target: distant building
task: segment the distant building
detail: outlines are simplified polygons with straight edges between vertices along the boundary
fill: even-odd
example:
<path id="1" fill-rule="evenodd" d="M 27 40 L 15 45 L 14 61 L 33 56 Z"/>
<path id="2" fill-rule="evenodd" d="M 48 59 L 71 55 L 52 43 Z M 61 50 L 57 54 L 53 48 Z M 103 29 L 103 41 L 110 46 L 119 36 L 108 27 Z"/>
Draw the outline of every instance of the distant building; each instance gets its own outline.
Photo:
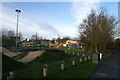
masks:
<path id="1" fill-rule="evenodd" d="M 47 40 L 45 39 L 41 41 L 41 45 L 45 45 L 48 46 L 49 45 L 49 41 L 51 40 Z"/>
<path id="2" fill-rule="evenodd" d="M 22 41 L 21 40 L 21 45 L 24 46 L 32 46 L 33 42 L 32 40 L 26 39 Z"/>

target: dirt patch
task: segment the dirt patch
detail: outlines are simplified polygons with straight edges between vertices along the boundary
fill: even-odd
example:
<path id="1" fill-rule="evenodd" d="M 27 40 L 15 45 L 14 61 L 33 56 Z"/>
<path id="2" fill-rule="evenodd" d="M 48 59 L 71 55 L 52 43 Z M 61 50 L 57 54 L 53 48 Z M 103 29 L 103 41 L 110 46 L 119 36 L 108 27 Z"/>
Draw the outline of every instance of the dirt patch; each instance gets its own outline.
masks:
<path id="1" fill-rule="evenodd" d="M 0 47 L 0 49 L 1 53 L 2 53 L 7 56 L 9 57 L 13 57 L 19 55 L 17 53 L 11 52 L 7 49 L 6 48 Z"/>
<path id="2" fill-rule="evenodd" d="M 26 56 L 19 60 L 18 61 L 23 63 L 27 63 L 33 60 L 37 57 L 41 56 L 44 51 L 39 51 L 41 50 L 37 51 L 29 52 Z"/>

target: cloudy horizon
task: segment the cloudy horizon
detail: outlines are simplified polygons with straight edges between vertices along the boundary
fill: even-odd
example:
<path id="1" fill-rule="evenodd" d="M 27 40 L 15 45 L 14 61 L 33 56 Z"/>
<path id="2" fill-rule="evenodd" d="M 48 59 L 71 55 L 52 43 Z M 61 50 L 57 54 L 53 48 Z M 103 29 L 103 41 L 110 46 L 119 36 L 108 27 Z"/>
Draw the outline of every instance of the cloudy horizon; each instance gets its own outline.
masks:
<path id="1" fill-rule="evenodd" d="M 112 2 L 113 3 L 102 3 L 101 0 L 98 1 L 100 2 L 95 2 L 99 0 L 95 0 L 92 2 L 86 2 L 87 0 L 83 1 L 85 2 L 15 2 L 10 2 L 2 3 L 2 28 L 5 28 L 11 30 L 16 30 L 16 18 L 17 12 L 16 14 L 15 9 L 19 9 L 22 11 L 19 16 L 19 32 L 21 32 L 22 33 L 24 38 L 31 38 L 32 35 L 36 34 L 37 31 L 38 35 L 39 36 L 48 39 L 57 38 L 59 34 L 62 37 L 67 36 L 71 36 L 69 37 L 73 38 L 78 36 L 78 26 L 82 21 L 82 19 L 86 18 L 86 17 L 90 12 L 91 9 L 95 9 L 96 10 L 101 6 L 105 6 L 108 11 L 108 13 L 117 17 L 118 13 L 116 6 L 117 6 L 117 1 L 116 3 Z M 116 11 L 117 13 L 114 12 Z M 109 4 L 109 6 L 107 5 Z"/>

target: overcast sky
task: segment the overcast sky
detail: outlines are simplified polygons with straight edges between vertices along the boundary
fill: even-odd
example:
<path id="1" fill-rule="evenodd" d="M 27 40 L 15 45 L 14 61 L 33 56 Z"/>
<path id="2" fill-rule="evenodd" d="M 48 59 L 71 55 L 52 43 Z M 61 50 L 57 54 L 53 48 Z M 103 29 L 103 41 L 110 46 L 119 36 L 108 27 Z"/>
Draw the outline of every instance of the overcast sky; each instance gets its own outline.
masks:
<path id="1" fill-rule="evenodd" d="M 19 23 L 19 32 L 21 32 L 22 33 L 24 38 L 30 38 L 31 36 L 32 35 L 38 33 L 38 35 L 44 38 L 50 39 L 55 38 L 59 35 L 62 37 L 64 36 L 77 37 L 78 35 L 78 26 L 82 21 L 90 12 L 90 11 L 92 8 L 96 10 L 101 6 L 103 6 L 107 9 L 109 14 L 112 15 L 116 16 L 117 19 L 118 15 L 118 3 L 116 2 L 103 2 L 100 0 L 94 0 L 95 2 L 85 2 L 88 0 L 84 0 L 83 2 L 3 2 L 2 5 L 2 28 L 6 28 L 9 30 L 16 30 L 16 18 L 17 12 L 16 14 L 15 9 L 19 9 L 22 11 L 19 16 L 20 16 Z M 97 2 L 95 1 L 99 1 L 100 2 Z"/>

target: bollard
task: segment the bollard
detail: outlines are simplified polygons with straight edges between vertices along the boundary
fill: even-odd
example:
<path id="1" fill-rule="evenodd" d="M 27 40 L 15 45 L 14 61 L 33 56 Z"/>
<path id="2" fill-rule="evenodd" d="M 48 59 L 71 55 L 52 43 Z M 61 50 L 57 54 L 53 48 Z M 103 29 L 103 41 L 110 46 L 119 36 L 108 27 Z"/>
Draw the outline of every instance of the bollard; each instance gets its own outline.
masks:
<path id="1" fill-rule="evenodd" d="M 39 47 L 38 48 L 39 50 Z"/>
<path id="2" fill-rule="evenodd" d="M 100 53 L 100 61 L 102 58 L 102 53 Z"/>
<path id="3" fill-rule="evenodd" d="M 80 62 L 82 62 L 82 58 L 80 58 Z"/>
<path id="4" fill-rule="evenodd" d="M 87 60 L 85 56 L 85 62 Z"/>
<path id="5" fill-rule="evenodd" d="M 67 53 L 67 51 L 64 52 Z"/>
<path id="6" fill-rule="evenodd" d="M 83 57 L 86 55 L 82 54 L 82 58 Z"/>
<path id="7" fill-rule="evenodd" d="M 79 56 L 79 53 L 76 54 Z"/>
<path id="8" fill-rule="evenodd" d="M 74 56 L 74 51 L 73 54 Z"/>
<path id="9" fill-rule="evenodd" d="M 70 55 L 70 50 L 69 53 Z"/>
<path id="10" fill-rule="evenodd" d="M 7 80 L 9 80 L 9 77 L 7 77 Z"/>
<path id="11" fill-rule="evenodd" d="M 43 77 L 47 77 L 48 73 L 48 67 L 46 63 L 43 68 Z"/>
<path id="12" fill-rule="evenodd" d="M 61 70 L 64 70 L 64 61 L 62 61 L 61 66 Z"/>
<path id="13" fill-rule="evenodd" d="M 75 60 L 73 58 L 72 62 L 72 66 L 76 65 L 75 64 Z"/>
<path id="14" fill-rule="evenodd" d="M 8 79 L 10 80 L 13 80 L 14 76 L 14 75 L 13 71 L 11 71 L 10 70 L 9 75 Z"/>
<path id="15" fill-rule="evenodd" d="M 89 55 L 88 57 L 89 61 L 91 58 Z"/>

